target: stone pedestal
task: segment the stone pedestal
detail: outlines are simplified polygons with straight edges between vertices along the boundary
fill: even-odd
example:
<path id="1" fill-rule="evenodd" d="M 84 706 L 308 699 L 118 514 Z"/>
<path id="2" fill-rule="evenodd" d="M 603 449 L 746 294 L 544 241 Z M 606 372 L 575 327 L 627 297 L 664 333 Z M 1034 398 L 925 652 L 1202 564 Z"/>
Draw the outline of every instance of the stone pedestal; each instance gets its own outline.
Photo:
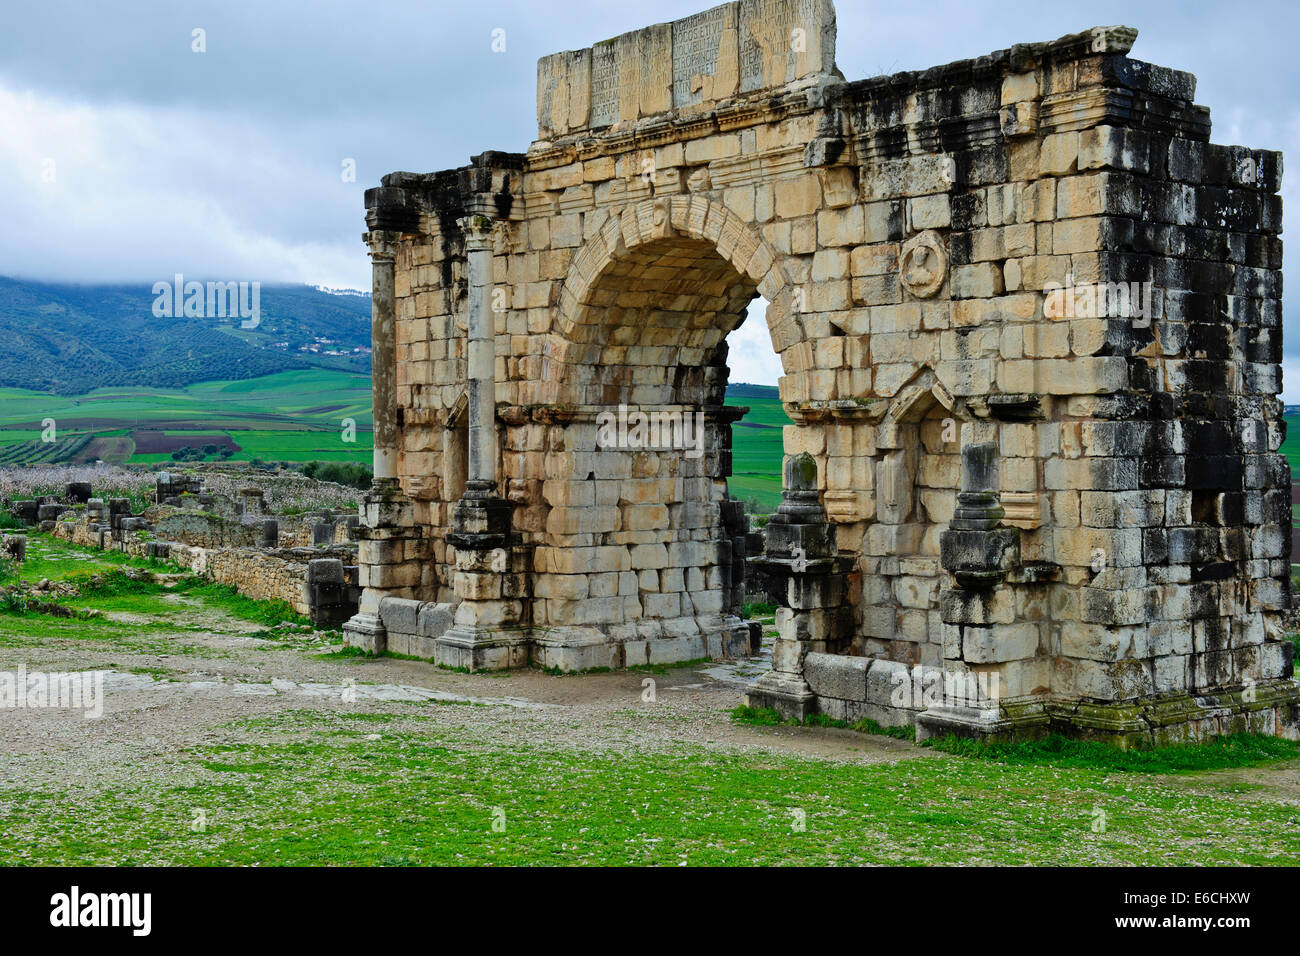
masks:
<path id="1" fill-rule="evenodd" d="M 421 582 L 424 551 L 423 528 L 415 524 L 411 502 L 402 493 L 395 478 L 376 478 L 362 505 L 363 521 L 357 530 L 360 583 L 363 590 L 357 614 L 343 626 L 345 645 L 376 654 L 386 651 L 386 633 L 379 615 L 379 602 L 385 597 L 413 597 Z"/>
<path id="2" fill-rule="evenodd" d="M 837 555 L 834 531 L 818 499 L 816 461 L 806 453 L 787 460 L 784 476 L 783 503 L 766 527 L 766 554 L 753 560 L 768 592 L 780 605 L 775 618 L 779 633 L 772 652 L 772 670 L 757 681 L 746 696 L 750 706 L 775 708 L 783 716 L 802 719 L 816 711 L 816 697 L 803 674 L 806 654 L 838 651 L 846 632 L 845 565 Z"/>
<path id="3" fill-rule="evenodd" d="M 453 626 L 435 641 L 435 662 L 442 666 L 470 670 L 491 670 L 526 666 L 529 661 L 529 631 L 524 622 L 524 600 L 527 588 L 528 551 L 512 540 L 510 529 L 512 503 L 491 494 L 492 483 L 481 479 L 470 482 L 455 511 L 455 531 L 447 536 L 447 543 L 457 551 L 453 585 L 458 599 Z"/>

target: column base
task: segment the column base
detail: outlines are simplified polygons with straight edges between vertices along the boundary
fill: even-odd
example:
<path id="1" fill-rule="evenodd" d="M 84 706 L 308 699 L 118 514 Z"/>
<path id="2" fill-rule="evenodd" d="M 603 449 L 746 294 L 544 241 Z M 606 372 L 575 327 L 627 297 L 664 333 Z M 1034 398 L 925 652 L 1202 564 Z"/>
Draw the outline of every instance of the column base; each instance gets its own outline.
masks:
<path id="1" fill-rule="evenodd" d="M 787 719 L 804 720 L 815 712 L 817 699 L 803 676 L 771 671 L 754 683 L 746 695 L 746 705 L 756 708 L 771 708 Z"/>
<path id="2" fill-rule="evenodd" d="M 377 615 L 366 613 L 359 613 L 343 624 L 344 646 L 360 649 L 369 654 L 380 655 L 387 651 L 387 630 Z"/>
<path id="3" fill-rule="evenodd" d="M 475 671 L 514 669 L 528 667 L 530 659 L 531 633 L 529 628 L 484 629 L 461 626 L 454 626 L 434 641 L 434 661 L 439 666 L 460 670 Z"/>
<path id="4" fill-rule="evenodd" d="M 983 741 L 1003 741 L 1031 739 L 1047 735 L 1050 728 L 1050 718 L 1040 703 L 1036 707 L 1026 708 L 1013 717 L 996 706 L 986 708 L 970 707 L 932 707 L 917 714 L 915 718 L 916 741 L 920 742 L 935 737 L 953 736 Z"/>

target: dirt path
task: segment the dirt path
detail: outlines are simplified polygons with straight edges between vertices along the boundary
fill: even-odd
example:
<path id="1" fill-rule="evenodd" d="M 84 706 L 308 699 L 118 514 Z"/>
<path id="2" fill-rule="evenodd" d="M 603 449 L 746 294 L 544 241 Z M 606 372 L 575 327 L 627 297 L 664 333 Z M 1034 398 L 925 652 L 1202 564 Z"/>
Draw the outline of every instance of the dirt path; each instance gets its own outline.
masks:
<path id="1" fill-rule="evenodd" d="M 465 674 L 441 670 L 428 663 L 384 658 L 372 660 L 332 656 L 324 635 L 286 632 L 283 641 L 251 636 L 263 630 L 183 595 L 162 595 L 159 602 L 172 626 L 152 633 L 185 653 L 146 653 L 113 642 L 49 639 L 35 647 L 0 647 L 0 671 L 105 671 L 102 718 L 86 720 L 79 710 L 23 709 L 4 712 L 6 760 L 0 761 L 0 786 L 97 782 L 118 783 L 144 775 L 157 779 L 184 778 L 177 755 L 196 746 L 245 743 L 277 737 L 280 732 L 250 728 L 244 719 L 300 711 L 394 714 L 393 730 L 428 734 L 447 730 L 470 746 L 571 747 L 614 753 L 697 745 L 721 751 L 767 752 L 858 763 L 890 762 L 906 758 L 946 758 L 903 741 L 832 729 L 758 727 L 733 723 L 729 711 L 743 701 L 744 687 L 767 669 L 765 659 L 677 667 L 660 673 L 620 672 L 555 677 L 533 670 L 496 674 Z M 109 612 L 104 617 L 143 627 L 151 623 L 145 614 Z"/>

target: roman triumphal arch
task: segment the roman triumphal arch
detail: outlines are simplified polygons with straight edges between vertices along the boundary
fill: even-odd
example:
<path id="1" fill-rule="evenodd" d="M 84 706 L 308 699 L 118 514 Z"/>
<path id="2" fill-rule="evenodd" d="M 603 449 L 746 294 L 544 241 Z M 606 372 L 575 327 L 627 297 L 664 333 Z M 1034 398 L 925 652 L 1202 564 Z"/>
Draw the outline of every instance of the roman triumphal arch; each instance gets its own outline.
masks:
<path id="1" fill-rule="evenodd" d="M 1298 695 L 1281 615 L 1289 605 L 1290 477 L 1282 443 L 1279 154 L 1214 144 L 1191 75 L 1129 58 L 1136 31 L 1107 26 L 921 72 L 848 82 L 835 67 L 836 24 L 831 0 L 741 0 L 538 62 L 538 139 L 523 153 L 485 152 L 461 168 L 426 174 L 392 173 L 365 197 L 374 286 L 375 481 L 362 509 L 362 610 L 345 628 L 349 644 L 472 669 L 533 666 L 572 670 L 752 654 L 757 634 L 742 616 L 747 566 L 781 603 L 770 671 L 750 689 L 750 701 L 795 716 L 814 714 L 994 737 L 1065 731 L 1127 740 L 1174 739 L 1246 728 L 1295 734 Z M 784 370 L 779 393 L 786 409 L 784 502 L 767 527 L 764 554 L 747 553 L 745 512 L 726 492 L 736 408 L 725 405 L 727 338 L 761 295 L 771 344 Z"/>

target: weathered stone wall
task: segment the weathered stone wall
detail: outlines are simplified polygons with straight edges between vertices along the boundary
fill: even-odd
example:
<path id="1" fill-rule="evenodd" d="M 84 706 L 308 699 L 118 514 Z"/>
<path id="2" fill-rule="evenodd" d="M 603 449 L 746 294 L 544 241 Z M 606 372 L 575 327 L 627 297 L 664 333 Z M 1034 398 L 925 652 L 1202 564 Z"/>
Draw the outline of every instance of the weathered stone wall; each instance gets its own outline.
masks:
<path id="1" fill-rule="evenodd" d="M 178 510 L 155 506 L 149 520 L 153 536 L 159 540 L 178 542 L 202 548 L 237 547 L 255 547 L 263 537 L 261 523 L 248 524 L 226 518 L 211 512 L 188 509 Z"/>
<path id="2" fill-rule="evenodd" d="M 289 538 L 307 536 L 306 546 L 266 547 L 266 515 L 255 519 L 223 515 L 213 511 L 156 504 L 134 517 L 125 499 L 88 499 L 83 506 L 61 506 L 57 520 L 46 521 L 53 535 L 81 546 L 121 551 L 136 556 L 163 559 L 227 585 L 256 600 L 282 600 L 320 626 L 336 626 L 355 614 L 360 594 L 360 577 L 350 536 L 356 522 L 347 518 L 324 522 L 321 515 L 296 517 Z M 313 527 L 320 544 L 311 545 Z M 29 509 L 15 508 L 16 514 L 25 515 Z"/>
<path id="3" fill-rule="evenodd" d="M 725 494 L 731 462 L 725 338 L 756 294 L 769 300 L 765 322 L 784 369 L 787 456 L 809 455 L 823 517 L 847 566 L 838 610 L 816 634 L 794 633 L 813 607 L 789 608 L 788 678 L 817 706 L 802 674 L 805 654 L 856 657 L 996 680 L 1002 716 L 1046 727 L 1051 704 L 1082 728 L 1081 702 L 1129 702 L 1263 688 L 1294 705 L 1290 652 L 1277 619 L 1289 601 L 1288 469 L 1280 447 L 1280 156 L 1213 144 L 1191 75 L 1129 58 L 1136 31 L 1107 27 L 921 72 L 848 83 L 834 69 L 834 19 L 829 1 L 746 0 L 539 63 L 539 138 L 525 154 L 484 153 L 465 168 L 424 175 L 394 172 L 366 196 L 376 270 L 391 256 L 391 303 L 376 284 L 376 314 L 392 306 L 396 386 L 376 413 L 392 421 L 399 493 L 387 488 L 368 508 L 360 554 L 371 595 L 458 606 L 446 663 L 496 634 L 514 650 L 481 661 L 585 666 L 632 663 L 671 643 L 671 654 L 726 653 L 739 626 L 745 526 Z M 997 526 L 1017 530 L 1015 558 L 990 589 L 972 594 L 942 563 L 941 537 L 954 527 L 963 449 L 991 443 L 997 454 Z M 701 454 L 680 442 L 610 438 L 607 418 L 641 410 L 704 422 Z M 1096 727 L 1149 728 L 1161 718 L 1139 708 L 1096 716 Z M 468 362 L 477 321 L 487 321 L 490 369 Z M 489 525 L 505 509 L 509 533 Z M 1202 724 L 1179 710 L 1170 724 Z"/>

